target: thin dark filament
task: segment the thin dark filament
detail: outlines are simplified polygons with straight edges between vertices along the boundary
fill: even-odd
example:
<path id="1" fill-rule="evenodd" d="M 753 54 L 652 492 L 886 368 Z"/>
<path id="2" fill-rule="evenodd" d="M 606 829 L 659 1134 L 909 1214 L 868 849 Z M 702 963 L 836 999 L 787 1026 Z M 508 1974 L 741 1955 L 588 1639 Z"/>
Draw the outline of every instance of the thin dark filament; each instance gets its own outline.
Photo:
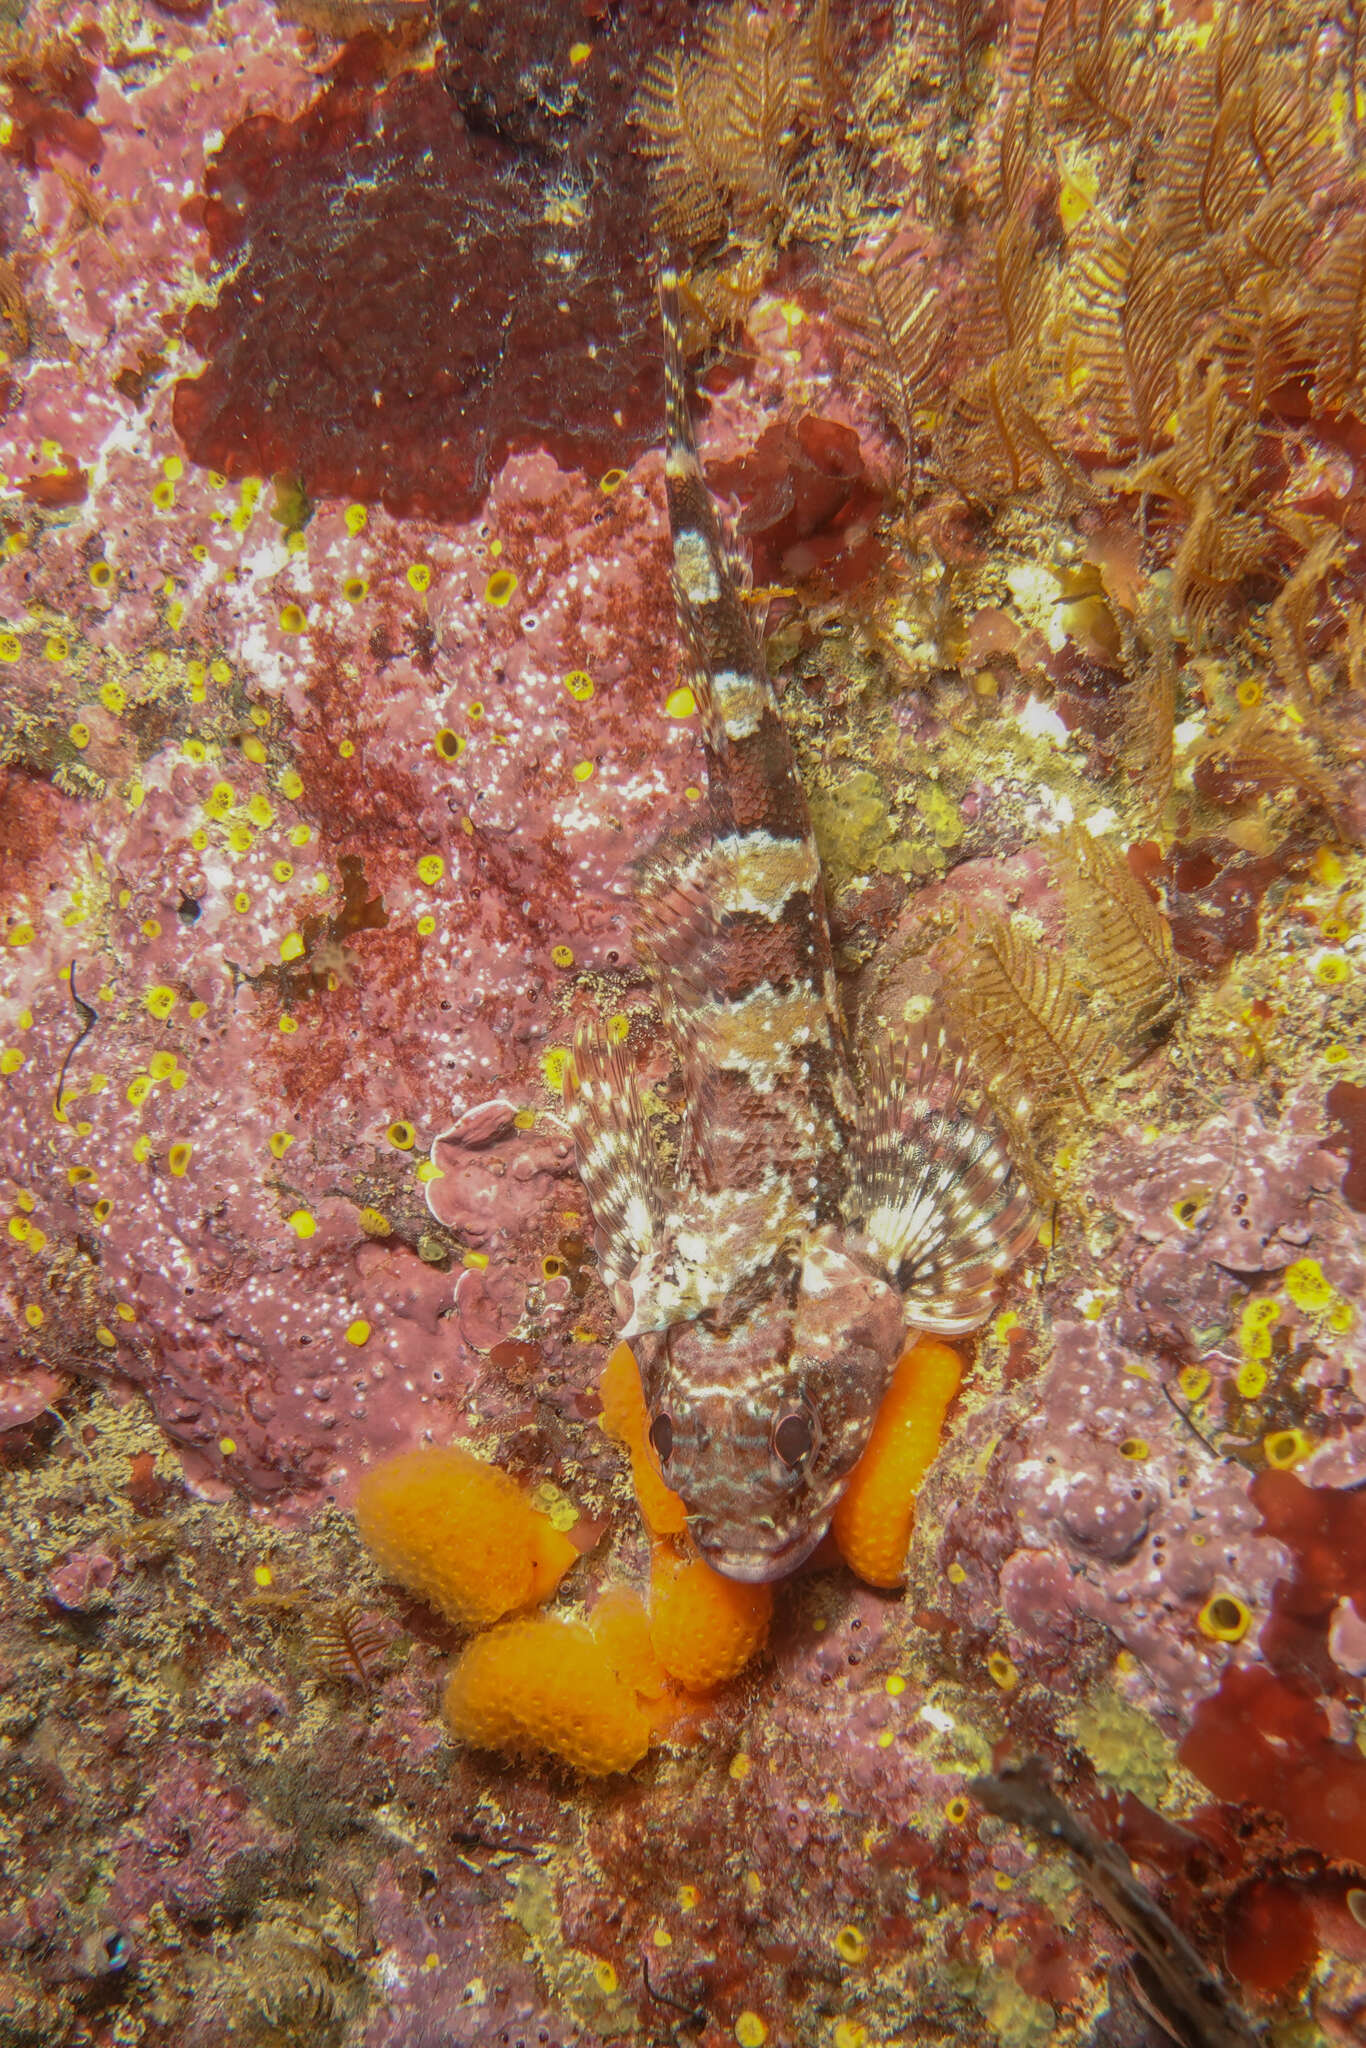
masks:
<path id="1" fill-rule="evenodd" d="M 67 1050 L 58 1075 L 54 1097 L 54 1112 L 59 1122 L 63 1121 L 62 1096 L 66 1077 L 72 1061 L 78 1049 L 99 1021 L 97 1011 L 79 996 L 76 985 L 76 970 L 74 960 L 68 977 L 72 1003 L 82 1019 L 82 1028 Z"/>

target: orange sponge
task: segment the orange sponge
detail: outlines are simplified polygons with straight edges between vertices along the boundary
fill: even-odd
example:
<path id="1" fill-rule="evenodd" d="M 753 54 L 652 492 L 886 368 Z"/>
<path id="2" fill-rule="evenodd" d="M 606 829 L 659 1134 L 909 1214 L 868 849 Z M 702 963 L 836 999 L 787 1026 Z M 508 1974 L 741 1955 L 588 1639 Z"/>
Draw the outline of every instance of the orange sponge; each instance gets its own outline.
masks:
<path id="1" fill-rule="evenodd" d="M 591 1613 L 590 1629 L 605 1659 L 623 1683 L 634 1690 L 657 1736 L 677 1736 L 680 1723 L 688 1718 L 689 1707 L 672 1685 L 652 1643 L 650 1618 L 638 1593 L 620 1586 L 607 1588 L 598 1599 Z"/>
<path id="2" fill-rule="evenodd" d="M 371 1469 L 361 1479 L 355 1510 L 362 1538 L 382 1571 L 462 1627 L 483 1628 L 511 1612 L 547 1599 L 579 1554 L 571 1542 L 533 1509 L 521 1489 L 507 1474 L 457 1446 L 399 1453 Z"/>
<path id="3" fill-rule="evenodd" d="M 652 1647 L 648 1614 L 638 1593 L 623 1586 L 609 1586 L 599 1595 L 591 1613 L 590 1630 L 605 1659 L 622 1682 L 632 1687 L 644 1702 L 662 1702 L 668 1691 L 668 1678 Z"/>
<path id="4" fill-rule="evenodd" d="M 735 1677 L 766 1641 L 772 1612 L 771 1587 L 737 1583 L 718 1574 L 699 1555 L 683 1553 L 668 1544 L 656 1544 L 653 1557 L 649 1635 L 655 1654 L 667 1673 L 688 1691 L 707 1691 Z"/>
<path id="5" fill-rule="evenodd" d="M 636 1361 L 628 1344 L 620 1342 L 611 1353 L 600 1379 L 601 1417 L 603 1429 L 629 1447 L 634 1484 L 642 1517 L 654 1535 L 680 1535 L 686 1527 L 686 1508 L 680 1496 L 666 1485 L 647 1435 L 648 1419 Z"/>
<path id="6" fill-rule="evenodd" d="M 592 1776 L 629 1770 L 647 1754 L 652 1732 L 651 1718 L 633 1686 L 620 1676 L 593 1632 L 582 1624 L 537 1616 L 508 1622 L 469 1642 L 456 1661 L 447 1685 L 443 1707 L 447 1725 L 457 1738 L 475 1746 L 519 1754 L 542 1752 Z"/>
<path id="7" fill-rule="evenodd" d="M 947 1344 L 932 1338 L 921 1338 L 899 1361 L 865 1449 L 836 1508 L 832 1525 L 839 1551 L 855 1573 L 869 1585 L 890 1588 L 902 1583 L 915 1509 L 915 1496 L 938 1448 L 946 1412 L 959 1386 L 962 1368 L 958 1356 Z"/>

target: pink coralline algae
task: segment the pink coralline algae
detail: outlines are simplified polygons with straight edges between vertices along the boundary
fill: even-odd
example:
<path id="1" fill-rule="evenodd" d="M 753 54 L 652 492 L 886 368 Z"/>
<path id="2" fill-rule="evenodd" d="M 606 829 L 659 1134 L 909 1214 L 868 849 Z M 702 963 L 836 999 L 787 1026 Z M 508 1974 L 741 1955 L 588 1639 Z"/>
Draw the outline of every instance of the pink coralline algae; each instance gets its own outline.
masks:
<path id="1" fill-rule="evenodd" d="M 434 1217 L 464 1241 L 476 1247 L 504 1239 L 529 1223 L 544 1231 L 549 1206 L 576 1205 L 572 1148 L 567 1131 L 543 1120 L 539 1126 L 512 1101 L 493 1101 L 472 1109 L 432 1143 L 432 1162 L 439 1172 L 427 1185 L 427 1203 Z"/>
<path id="2" fill-rule="evenodd" d="M 1291 1558 L 1262 1518 L 1246 1462 L 1279 1427 L 1296 1427 L 1316 1398 L 1350 1407 L 1362 1366 L 1353 1316 L 1345 1339 L 1323 1321 L 1332 1303 L 1359 1300 L 1366 1277 L 1366 1247 L 1351 1215 L 1332 1199 L 1342 1163 L 1326 1149 L 1308 1096 L 1270 1129 L 1254 1112 L 1197 1123 L 1188 1135 L 1099 1143 L 1088 1164 L 1082 1213 L 1091 1217 L 1084 1243 L 1060 1247 L 1070 1276 L 1048 1289 L 1049 1349 L 1040 1376 L 986 1404 L 973 1419 L 973 1439 L 995 1450 L 978 1504 L 947 1511 L 940 1564 L 961 1558 L 965 1576 L 946 1604 L 970 1628 L 985 1629 L 1003 1599 L 1012 1656 L 1045 1669 L 1077 1656 L 1077 1629 L 1097 1622 L 1136 1658 L 1131 1690 L 1161 1717 L 1204 1696 L 1218 1672 L 1217 1653 L 1195 1624 L 1206 1599 L 1231 1588 L 1263 1625 Z M 1298 1307 L 1284 1277 L 1309 1255 L 1332 1280 L 1316 1310 Z M 1359 1426 L 1328 1441 L 1317 1455 L 1338 1472 L 1366 1456 Z M 1263 1346 L 1246 1308 L 1253 1298 L 1269 1302 L 1277 1338 Z M 1006 1339 L 1033 1348 L 1023 1325 Z"/>
<path id="3" fill-rule="evenodd" d="M 1013 917 L 1041 958 L 1067 954 L 1051 836 L 1086 816 L 1161 896 L 1182 974 L 1172 1029 L 1078 1108 L 1040 1174 L 1048 1231 L 977 1341 L 918 1507 L 904 1594 L 861 1587 L 828 1548 L 776 1594 L 767 1648 L 629 1773 L 584 1783 L 454 1744 L 440 1725 L 441 1691 L 467 1637 L 374 1572 L 349 1514 L 359 1474 L 389 1453 L 454 1442 L 502 1467 L 582 1553 L 554 1599 L 562 1620 L 649 1585 L 649 1538 L 596 1391 L 616 1329 L 560 1110 L 577 1026 L 597 1018 L 629 1049 L 668 1153 L 680 1089 L 633 941 L 636 862 L 696 826 L 704 774 L 669 593 L 646 188 L 626 114 L 647 59 L 690 47 L 693 8 L 283 0 L 112 11 L 89 0 L 33 0 L 7 49 L 0 167 L 0 1387 L 0 1731 L 10 1836 L 0 1886 L 0 2040 L 19 2048 L 588 2048 L 629 2037 L 843 2048 L 1147 2041 L 1124 1936 L 1046 1851 L 973 1803 L 970 1778 L 1033 1751 L 1263 2020 L 1350 2041 L 1366 2012 L 1360 1761 L 1366 1598 L 1359 1567 L 1366 1428 L 1361 854 L 1340 835 L 1361 795 L 1352 759 L 1338 806 L 1226 802 L 1234 783 L 1192 757 L 1218 714 L 1279 683 L 1177 633 L 1176 785 L 1164 820 L 1137 808 L 1125 722 L 1170 631 L 1151 541 L 1120 505 L 1022 496 L 1002 523 L 926 465 L 905 518 L 906 451 L 852 376 L 824 243 L 793 235 L 698 377 L 702 456 L 756 553 L 757 596 L 816 821 L 854 1044 L 931 1006 L 957 928 Z M 841 95 L 842 15 L 857 15 L 878 217 L 983 205 L 994 169 L 953 188 L 974 67 L 996 106 L 1027 7 L 978 9 L 956 64 L 901 54 L 927 10 L 834 8 L 821 90 Z M 1058 568 L 1085 588 L 1097 554 L 1133 679 L 1086 652 Z M 1027 203 L 1060 261 L 1087 151 L 1042 160 Z M 964 283 L 951 232 L 897 229 L 929 282 Z M 1360 568 L 1346 543 L 1324 589 L 1349 614 Z"/>
<path id="4" fill-rule="evenodd" d="M 74 1612 L 86 1612 L 105 1604 L 104 1597 L 116 1574 L 117 1566 L 113 1558 L 96 1551 L 75 1551 L 50 1575 L 49 1584 L 50 1594 L 61 1608 Z"/>
<path id="5" fill-rule="evenodd" d="M 656 546 L 657 515 L 639 483 L 608 495 L 529 455 L 494 484 L 481 527 L 405 536 L 383 514 L 320 506 L 301 552 L 272 521 L 259 493 L 186 472 L 153 427 L 151 462 L 115 466 L 97 540 L 89 513 L 49 529 L 2 572 L 17 593 L 41 550 L 53 629 L 24 634 L 10 681 L 64 756 L 67 795 L 11 770 L 12 1073 L 23 1107 L 11 1134 L 16 1185 L 37 1178 L 64 1058 L 61 1173 L 32 1214 L 31 1246 L 97 1227 L 79 1318 L 83 1343 L 149 1390 L 167 1427 L 210 1468 L 270 1492 L 329 1474 L 342 1416 L 379 1450 L 404 1440 L 403 1417 L 466 1386 L 471 1361 L 449 1307 L 452 1259 L 480 1249 L 480 1225 L 458 1243 L 429 1224 L 426 1153 L 449 1111 L 504 1080 L 534 1123 L 554 1097 L 539 1064 L 556 995 L 573 987 L 559 951 L 580 969 L 629 976 L 623 847 L 653 832 L 691 773 L 689 732 L 663 716 L 662 593 L 628 564 Z M 519 1208 L 541 1261 L 572 1228 Z M 550 1124 L 528 1138 L 564 1175 L 568 1148 Z M 497 608 L 486 593 L 501 564 L 516 580 L 516 606 Z M 30 1284 L 14 1306 L 30 1318 L 50 1315 Z M 642 738 L 646 704 L 659 737 Z"/>

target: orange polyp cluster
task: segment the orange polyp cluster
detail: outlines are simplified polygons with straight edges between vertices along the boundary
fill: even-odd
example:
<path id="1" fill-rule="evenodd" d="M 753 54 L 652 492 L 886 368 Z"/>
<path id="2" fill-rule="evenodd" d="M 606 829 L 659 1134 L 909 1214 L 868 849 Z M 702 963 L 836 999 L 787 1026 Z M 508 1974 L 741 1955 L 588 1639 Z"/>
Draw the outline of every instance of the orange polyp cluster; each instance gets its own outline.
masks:
<path id="1" fill-rule="evenodd" d="M 671 1678 L 689 1692 L 706 1692 L 735 1678 L 767 1640 L 773 1602 L 771 1586 L 738 1583 L 715 1572 L 699 1555 L 682 1551 L 670 1543 L 657 1543 L 653 1553 L 649 1635 L 656 1658 Z"/>
<path id="2" fill-rule="evenodd" d="M 533 1509 L 520 1487 L 507 1474 L 456 1446 L 401 1452 L 369 1470 L 361 1480 L 354 1510 L 362 1538 L 382 1572 L 462 1627 L 483 1629 L 508 1614 L 546 1600 L 579 1554 L 574 1545 Z"/>
<path id="3" fill-rule="evenodd" d="M 602 1641 L 587 1625 L 539 1616 L 506 1622 L 466 1645 L 452 1669 L 444 1699 L 445 1720 L 453 1736 L 474 1746 L 519 1754 L 546 1753 L 577 1770 L 596 1777 L 629 1770 L 647 1754 L 653 1730 L 652 1715 L 632 1682 L 619 1674 Z"/>
<path id="4" fill-rule="evenodd" d="M 903 1582 L 917 1492 L 938 1448 L 946 1414 L 960 1384 L 962 1368 L 957 1354 L 940 1340 L 922 1337 L 898 1362 L 869 1439 L 835 1511 L 832 1528 L 841 1555 L 860 1579 L 878 1588 L 894 1588 Z"/>
<path id="5" fill-rule="evenodd" d="M 634 1485 L 642 1518 L 654 1536 L 680 1535 L 685 1529 L 687 1517 L 683 1499 L 666 1485 L 648 1438 L 648 1418 L 636 1362 L 628 1344 L 620 1342 L 611 1353 L 600 1379 L 601 1421 L 604 1429 L 627 1446 L 631 1460 Z"/>

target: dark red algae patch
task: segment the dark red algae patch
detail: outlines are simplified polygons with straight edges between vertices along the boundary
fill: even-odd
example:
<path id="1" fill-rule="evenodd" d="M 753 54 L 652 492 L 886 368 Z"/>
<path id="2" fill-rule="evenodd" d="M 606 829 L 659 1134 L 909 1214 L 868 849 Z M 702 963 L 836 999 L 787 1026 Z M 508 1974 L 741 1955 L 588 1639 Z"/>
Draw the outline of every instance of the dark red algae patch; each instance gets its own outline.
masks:
<path id="1" fill-rule="evenodd" d="M 1313 1901 L 1297 1886 L 1274 1880 L 1262 1880 L 1249 1885 L 1232 1904 L 1225 1928 L 1225 1959 L 1232 1974 L 1243 1984 L 1271 1998 L 1279 1995 L 1313 1966 L 1319 1945 Z"/>
<path id="2" fill-rule="evenodd" d="M 1223 1801 L 1258 1807 L 1280 1818 L 1291 1841 L 1349 1863 L 1366 1865 L 1366 1760 L 1356 1748 L 1332 1739 L 1326 1715 L 1312 1698 L 1264 1668 L 1230 1665 L 1223 1673 L 1218 1693 L 1201 1703 L 1178 1752 L 1182 1764 Z"/>
<path id="3" fill-rule="evenodd" d="M 467 519 L 509 453 L 536 446 L 592 475 L 632 462 L 657 433 L 660 393 L 644 178 L 619 160 L 627 81 L 620 63 L 602 88 L 601 135 L 593 129 L 594 99 L 568 58 L 572 36 L 558 32 L 556 75 L 537 87 L 543 98 L 563 94 L 565 144 L 558 150 L 465 94 L 454 66 L 376 82 L 383 59 L 360 37 L 315 102 L 295 121 L 256 115 L 233 130 L 214 159 L 201 208 L 215 265 L 238 264 L 212 305 L 194 309 L 185 330 L 208 367 L 176 388 L 174 422 L 192 460 L 232 476 L 289 474 L 314 495 L 352 495 L 403 516 Z M 606 79 L 607 53 L 593 58 Z"/>
<path id="4" fill-rule="evenodd" d="M 766 428 L 746 455 L 711 468 L 711 482 L 720 493 L 741 496 L 745 505 L 739 529 L 752 546 L 756 579 L 767 582 L 814 574 L 839 591 L 853 588 L 874 573 L 886 552 L 874 529 L 884 500 L 865 468 L 858 434 L 840 422 L 807 413 Z"/>
<path id="5" fill-rule="evenodd" d="M 1261 1634 L 1261 1648 L 1275 1668 L 1228 1666 L 1215 1696 L 1202 1702 L 1179 1752 L 1183 1763 L 1222 1800 L 1258 1807 L 1282 1820 L 1289 1840 L 1346 1862 L 1366 1866 L 1366 1760 L 1356 1747 L 1335 1740 L 1322 1699 L 1335 1693 L 1341 1675 L 1326 1654 L 1326 1637 L 1333 1612 L 1340 1599 L 1366 1597 L 1366 1496 L 1353 1491 L 1310 1487 L 1291 1473 L 1269 1469 L 1255 1476 L 1250 1494 L 1262 1517 L 1260 1532 L 1278 1537 L 1294 1554 L 1294 1576 L 1277 1584 L 1274 1612 Z"/>
<path id="6" fill-rule="evenodd" d="M 1326 1097 L 1326 1112 L 1334 1127 L 1326 1142 L 1331 1149 L 1346 1152 L 1346 1168 L 1341 1186 L 1344 1199 L 1358 1212 L 1366 1211 L 1366 1088 L 1342 1080 L 1335 1084 Z"/>
<path id="7" fill-rule="evenodd" d="M 1272 884 L 1285 877 L 1302 857 L 1303 847 L 1293 836 L 1273 855 L 1254 858 L 1221 836 L 1174 844 L 1163 859 L 1154 843 L 1145 841 L 1140 857 L 1130 856 L 1130 867 L 1148 884 L 1160 878 L 1165 887 L 1165 906 L 1177 955 L 1198 970 L 1215 972 L 1259 943 L 1261 904 Z"/>
<path id="8" fill-rule="evenodd" d="M 54 788 L 45 778 L 17 767 L 0 767 L 0 908 L 27 886 L 48 849 L 62 833 L 74 833 L 79 838 L 80 805 Z"/>
<path id="9" fill-rule="evenodd" d="M 1312 1676 L 1325 1692 L 1333 1692 L 1341 1675 L 1328 1652 L 1329 1628 L 1338 1602 L 1350 1598 L 1359 1613 L 1366 1614 L 1366 1494 L 1358 1489 L 1314 1488 L 1303 1483 L 1292 1472 L 1267 1469 L 1254 1476 L 1250 1497 L 1264 1519 L 1259 1532 L 1275 1536 L 1294 1553 L 1294 1574 L 1276 1586 L 1273 1612 L 1259 1639 L 1263 1654 L 1276 1670 L 1293 1679 Z M 1361 1860 L 1366 1861 L 1366 1843 L 1363 1839 Z"/>

